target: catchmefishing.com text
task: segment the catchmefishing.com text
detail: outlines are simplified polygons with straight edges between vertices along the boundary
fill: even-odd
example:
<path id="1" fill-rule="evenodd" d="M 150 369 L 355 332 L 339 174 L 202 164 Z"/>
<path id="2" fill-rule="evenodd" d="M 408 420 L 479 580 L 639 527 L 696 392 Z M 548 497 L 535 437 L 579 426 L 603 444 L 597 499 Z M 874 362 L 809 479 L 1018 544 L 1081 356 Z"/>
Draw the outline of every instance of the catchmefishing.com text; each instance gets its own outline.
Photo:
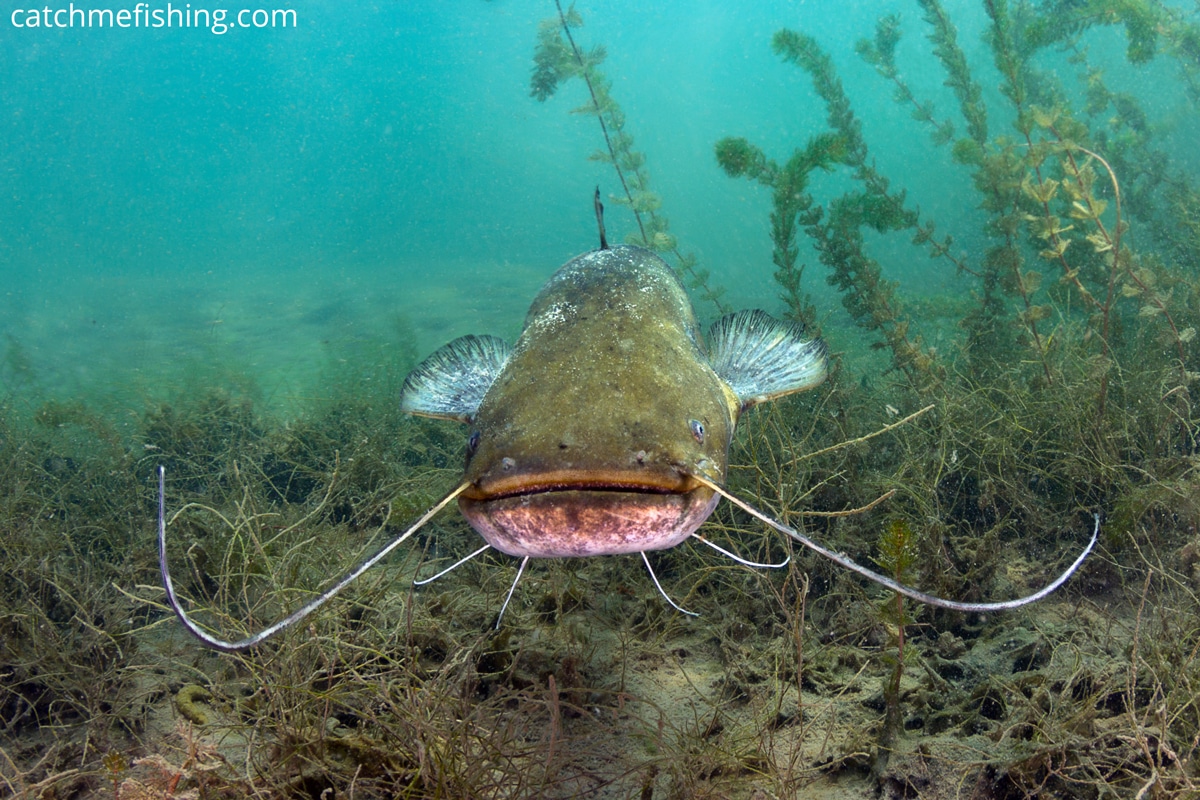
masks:
<path id="1" fill-rule="evenodd" d="M 297 12 L 293 9 L 244 9 L 238 10 L 195 8 L 189 3 L 180 7 L 168 2 L 163 8 L 140 2 L 130 7 L 116 9 L 108 8 L 78 8 L 71 2 L 67 7 L 15 8 L 10 15 L 11 26 L 18 28 L 128 28 L 132 29 L 207 28 L 214 34 L 221 35 L 234 28 L 260 29 L 267 28 L 295 28 L 297 24 Z"/>

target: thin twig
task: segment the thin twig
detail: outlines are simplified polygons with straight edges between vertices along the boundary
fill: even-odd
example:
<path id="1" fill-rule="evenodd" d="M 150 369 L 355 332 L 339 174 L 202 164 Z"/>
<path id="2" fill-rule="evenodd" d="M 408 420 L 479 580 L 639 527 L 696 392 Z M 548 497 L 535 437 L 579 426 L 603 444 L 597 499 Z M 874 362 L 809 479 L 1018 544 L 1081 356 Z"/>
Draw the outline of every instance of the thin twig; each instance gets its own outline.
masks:
<path id="1" fill-rule="evenodd" d="M 883 427 L 876 431 L 852 440 L 848 440 L 801 456 L 792 460 L 787 466 L 793 466 L 802 461 L 847 447 L 862 443 L 905 424 L 935 408 L 936 404 L 930 404 L 896 422 Z"/>
<path id="2" fill-rule="evenodd" d="M 892 489 L 868 504 L 857 508 L 845 510 L 824 512 L 820 511 L 803 511 L 797 513 L 802 516 L 832 518 L 853 516 L 870 510 L 889 499 L 896 494 L 896 490 Z"/>

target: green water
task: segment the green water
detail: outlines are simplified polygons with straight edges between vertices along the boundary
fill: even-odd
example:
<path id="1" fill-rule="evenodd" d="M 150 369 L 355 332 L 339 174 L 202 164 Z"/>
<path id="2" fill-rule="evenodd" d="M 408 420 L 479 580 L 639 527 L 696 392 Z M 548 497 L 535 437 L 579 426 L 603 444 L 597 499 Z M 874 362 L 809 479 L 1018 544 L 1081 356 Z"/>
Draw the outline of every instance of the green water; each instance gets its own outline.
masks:
<path id="1" fill-rule="evenodd" d="M 5 375 L 9 392 L 95 399 L 172 392 L 184 374 L 234 372 L 284 407 L 322 392 L 321 369 L 393 334 L 399 319 L 413 331 L 421 354 L 466 331 L 513 336 L 539 283 L 570 256 L 596 246 L 590 193 L 620 194 L 613 172 L 587 157 L 604 144 L 593 117 L 567 113 L 587 98 L 578 80 L 544 104 L 530 98 L 528 84 L 536 23 L 554 12 L 550 3 L 469 2 L 453 4 L 354 7 L 310 3 L 296 8 L 295 25 L 214 32 L 204 28 L 16 28 L 8 18 L 0 28 L 8 74 L 0 86 L 2 151 L 0 335 L 19 344 L 30 368 L 22 380 Z M 711 155 L 721 136 L 745 135 L 778 158 L 825 127 L 824 111 L 805 76 L 770 53 L 769 36 L 781 25 L 816 35 L 837 63 L 879 167 L 968 252 L 983 246 L 968 177 L 889 96 L 892 89 L 852 52 L 886 11 L 900 11 L 909 30 L 898 51 L 912 87 L 949 118 L 955 103 L 922 37 L 918 10 L 903 4 L 764 3 L 747 10 L 705 3 L 583 7 L 582 44 L 608 48 L 607 71 L 679 242 L 728 290 L 729 306 L 778 310 L 766 224 L 770 193 L 725 177 Z M 1135 89 L 1175 142 L 1195 137 L 1196 123 L 1167 64 L 1125 65 L 1120 30 L 1100 29 L 1086 40 L 1114 89 Z M 913 293 L 970 291 L 971 284 L 892 236 L 871 244 L 887 275 Z M 992 127 L 1006 126 L 990 56 L 979 42 L 986 18 L 971 5 L 955 16 L 963 45 L 999 115 Z M 806 282 L 832 327 L 844 329 L 835 349 L 854 348 L 857 340 L 816 264 Z M 635 228 L 628 212 L 610 204 L 609 227 L 618 239 Z M 1052 51 L 1039 56 L 1072 88 L 1077 71 Z M 816 195 L 830 197 L 848 186 L 845 175 L 818 176 Z"/>

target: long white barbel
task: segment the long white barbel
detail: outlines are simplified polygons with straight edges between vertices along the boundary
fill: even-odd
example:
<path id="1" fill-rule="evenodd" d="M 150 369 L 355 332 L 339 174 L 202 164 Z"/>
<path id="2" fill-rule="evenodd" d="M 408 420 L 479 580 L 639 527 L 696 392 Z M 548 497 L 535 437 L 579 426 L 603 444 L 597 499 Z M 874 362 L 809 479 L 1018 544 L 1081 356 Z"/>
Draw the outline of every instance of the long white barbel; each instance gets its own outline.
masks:
<path id="1" fill-rule="evenodd" d="M 158 536 L 160 571 L 169 603 L 182 623 L 189 632 L 209 647 L 225 652 L 237 652 L 253 647 L 273 635 L 303 619 L 338 594 L 348 585 L 376 564 L 423 526 L 468 487 L 468 483 L 461 484 L 421 516 L 416 522 L 390 543 L 342 577 L 337 583 L 281 620 L 242 640 L 232 641 L 221 639 L 206 632 L 195 623 L 184 610 L 173 585 L 167 560 L 166 542 L 165 489 L 165 467 L 160 465 L 158 469 Z"/>
<path id="2" fill-rule="evenodd" d="M 1088 556 L 1097 541 L 1100 528 L 1100 514 L 1094 514 L 1095 525 L 1091 539 L 1083 551 L 1069 567 L 1051 583 L 1035 593 L 1011 600 L 981 603 L 968 603 L 949 600 L 914 589 L 860 565 L 846 556 L 824 547 L 793 528 L 773 519 L 714 483 L 698 475 L 695 479 L 740 508 L 766 524 L 840 565 L 896 592 L 923 603 L 952 610 L 966 612 L 992 612 L 1014 609 L 1040 600 L 1052 593 L 1070 578 Z"/>

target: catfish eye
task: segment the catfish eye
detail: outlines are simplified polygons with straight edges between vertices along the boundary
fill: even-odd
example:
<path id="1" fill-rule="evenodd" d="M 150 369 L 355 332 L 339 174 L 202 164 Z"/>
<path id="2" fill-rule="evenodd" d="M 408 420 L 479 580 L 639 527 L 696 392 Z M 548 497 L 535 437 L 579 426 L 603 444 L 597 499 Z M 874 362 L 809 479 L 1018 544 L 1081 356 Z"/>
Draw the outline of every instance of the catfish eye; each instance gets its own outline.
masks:
<path id="1" fill-rule="evenodd" d="M 473 430 L 470 435 L 467 445 L 467 454 L 469 455 L 474 453 L 480 441 L 480 432 L 477 430 Z"/>
<path id="2" fill-rule="evenodd" d="M 703 423 L 694 419 L 689 421 L 692 434 L 698 443 L 703 444 L 705 436 L 705 431 Z"/>

